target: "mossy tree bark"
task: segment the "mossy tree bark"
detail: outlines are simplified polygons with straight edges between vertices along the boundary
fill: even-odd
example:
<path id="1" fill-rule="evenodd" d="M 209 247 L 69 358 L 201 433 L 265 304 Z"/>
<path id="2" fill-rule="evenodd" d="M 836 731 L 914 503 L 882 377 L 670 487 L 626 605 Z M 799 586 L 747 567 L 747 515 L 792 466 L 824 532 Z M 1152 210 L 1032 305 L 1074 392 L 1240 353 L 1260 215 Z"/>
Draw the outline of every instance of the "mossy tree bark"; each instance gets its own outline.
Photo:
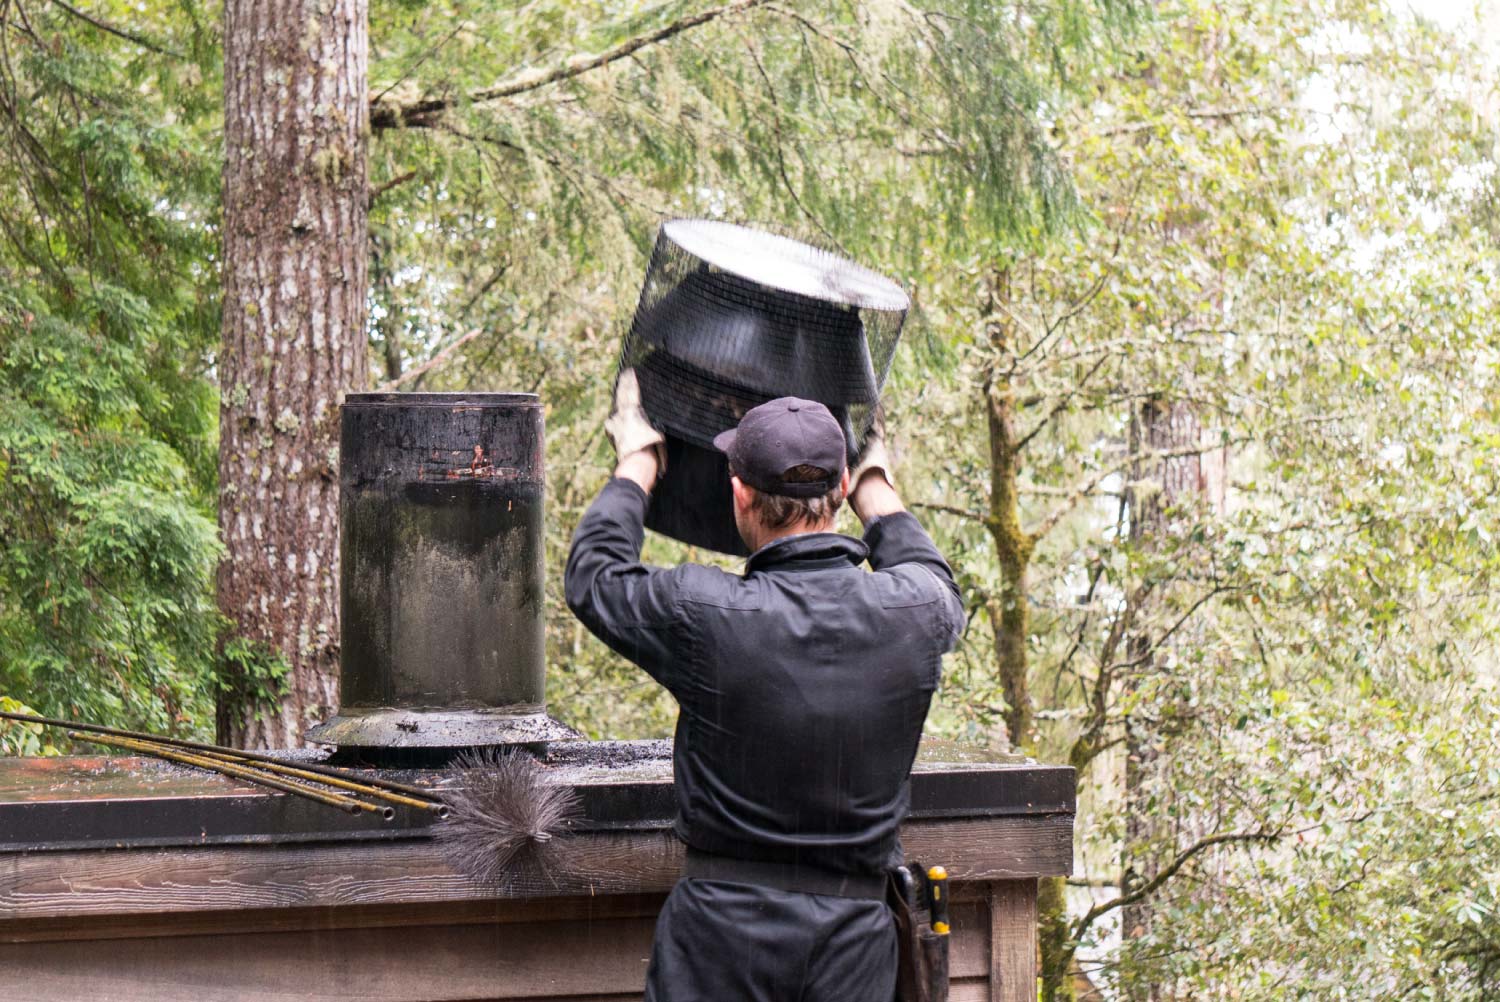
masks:
<path id="1" fill-rule="evenodd" d="M 996 547 L 1001 570 L 1001 592 L 988 598 L 987 609 L 994 633 L 997 667 L 1007 705 L 1004 715 L 1009 740 L 1016 747 L 1031 750 L 1034 744 L 1034 713 L 1029 690 L 1026 642 L 1030 626 L 1026 597 L 1027 575 L 1035 540 L 1023 527 L 1020 519 L 1018 479 L 1021 460 L 1015 425 L 1015 391 L 1007 366 L 1015 351 L 1015 330 L 1006 310 L 1011 295 L 1009 271 L 997 270 L 989 283 L 986 323 L 990 354 L 982 385 L 989 435 L 990 459 L 990 503 L 986 524 Z"/>
<path id="2" fill-rule="evenodd" d="M 341 395 L 366 384 L 368 55 L 366 0 L 225 0 L 225 131 L 222 348 L 218 361 L 220 388 L 220 531 L 226 551 L 217 576 L 219 608 L 234 624 L 233 640 L 270 661 L 282 658 L 291 668 L 280 704 L 263 705 L 258 679 L 229 676 L 217 711 L 220 740 L 244 747 L 296 746 L 306 725 L 337 706 L 338 625 L 337 430 Z"/>
<path id="3" fill-rule="evenodd" d="M 1001 591 L 987 600 L 987 612 L 994 632 L 997 670 L 1006 701 L 1004 719 L 1010 744 L 1033 755 L 1036 751 L 1035 716 L 1030 690 L 1027 642 L 1031 626 L 1027 594 L 1029 569 L 1037 538 L 1022 525 L 1019 501 L 1019 478 L 1024 444 L 1016 429 L 1016 393 L 1010 365 L 1016 354 L 1016 332 L 1008 310 L 1011 294 L 1011 274 L 997 268 L 989 278 L 985 313 L 989 360 L 981 386 L 988 428 L 990 459 L 990 494 L 986 525 L 995 545 L 1001 572 Z M 1038 891 L 1038 916 L 1042 997 L 1047 1000 L 1071 1000 L 1073 996 L 1067 970 L 1073 954 L 1062 877 L 1040 879 Z"/>

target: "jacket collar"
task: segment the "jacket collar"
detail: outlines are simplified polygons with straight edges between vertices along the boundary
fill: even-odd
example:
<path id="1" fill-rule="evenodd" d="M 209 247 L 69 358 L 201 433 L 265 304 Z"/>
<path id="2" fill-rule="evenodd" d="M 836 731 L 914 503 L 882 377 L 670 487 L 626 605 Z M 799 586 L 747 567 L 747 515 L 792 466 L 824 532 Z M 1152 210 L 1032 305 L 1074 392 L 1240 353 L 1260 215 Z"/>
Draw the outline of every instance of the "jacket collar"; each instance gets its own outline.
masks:
<path id="1" fill-rule="evenodd" d="M 827 569 L 860 564 L 868 557 L 868 548 L 862 541 L 833 532 L 799 534 L 781 538 L 763 546 L 749 557 L 746 566 L 746 573 L 769 570 Z"/>

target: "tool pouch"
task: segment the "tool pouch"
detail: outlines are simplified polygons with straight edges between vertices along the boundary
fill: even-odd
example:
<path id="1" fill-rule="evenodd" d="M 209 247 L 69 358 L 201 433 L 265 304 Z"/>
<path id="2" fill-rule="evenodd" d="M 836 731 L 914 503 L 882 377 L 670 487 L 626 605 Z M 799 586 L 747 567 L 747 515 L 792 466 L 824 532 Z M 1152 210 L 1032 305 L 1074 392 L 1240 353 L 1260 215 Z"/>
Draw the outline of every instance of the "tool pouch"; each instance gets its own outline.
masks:
<path id="1" fill-rule="evenodd" d="M 932 932 L 928 910 L 920 905 L 925 896 L 914 874 L 924 874 L 922 867 L 914 865 L 892 868 L 888 885 L 888 903 L 895 917 L 898 941 L 898 970 L 896 1002 L 948 1002 L 948 937 Z"/>
<path id="2" fill-rule="evenodd" d="M 949 941 L 952 936 L 938 935 L 929 928 L 924 928 L 919 935 L 919 942 L 922 960 L 920 966 L 920 974 L 926 979 L 927 991 L 922 997 L 925 1002 L 947 1002 L 949 983 Z"/>
<path id="3" fill-rule="evenodd" d="M 888 904 L 894 914 L 898 941 L 898 968 L 896 1002 L 930 1002 L 930 986 L 919 970 L 922 951 L 918 932 L 922 921 L 915 904 L 919 900 L 915 882 L 907 867 L 901 866 L 890 870 L 888 889 Z"/>

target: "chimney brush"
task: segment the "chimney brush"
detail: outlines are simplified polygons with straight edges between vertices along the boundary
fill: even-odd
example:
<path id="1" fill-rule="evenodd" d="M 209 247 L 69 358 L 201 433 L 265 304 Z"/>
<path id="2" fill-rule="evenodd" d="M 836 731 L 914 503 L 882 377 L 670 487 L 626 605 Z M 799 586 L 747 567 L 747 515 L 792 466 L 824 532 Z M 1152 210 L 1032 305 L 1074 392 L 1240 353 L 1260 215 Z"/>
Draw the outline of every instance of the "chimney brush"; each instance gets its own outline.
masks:
<path id="1" fill-rule="evenodd" d="M 442 794 L 450 812 L 448 818 L 435 826 L 434 833 L 449 864 L 481 885 L 504 890 L 531 878 L 553 883 L 550 872 L 558 857 L 558 835 L 565 835 L 569 824 L 581 814 L 578 799 L 572 787 L 556 783 L 528 751 L 485 748 L 462 753 L 448 769 L 448 789 Z"/>

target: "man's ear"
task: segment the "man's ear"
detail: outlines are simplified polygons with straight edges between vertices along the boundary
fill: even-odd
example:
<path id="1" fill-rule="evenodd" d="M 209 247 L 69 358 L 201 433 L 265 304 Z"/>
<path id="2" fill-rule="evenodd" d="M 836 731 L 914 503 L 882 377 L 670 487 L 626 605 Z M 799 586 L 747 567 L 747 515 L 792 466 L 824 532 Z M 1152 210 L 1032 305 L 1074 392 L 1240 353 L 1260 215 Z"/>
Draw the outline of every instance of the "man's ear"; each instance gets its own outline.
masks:
<path id="1" fill-rule="evenodd" d="M 851 487 L 850 472 L 846 464 L 841 479 L 841 491 L 845 498 L 847 498 Z"/>
<path id="2" fill-rule="evenodd" d="M 753 489 L 741 481 L 737 476 L 731 475 L 731 486 L 736 509 L 745 510 L 749 508 L 753 499 Z"/>

